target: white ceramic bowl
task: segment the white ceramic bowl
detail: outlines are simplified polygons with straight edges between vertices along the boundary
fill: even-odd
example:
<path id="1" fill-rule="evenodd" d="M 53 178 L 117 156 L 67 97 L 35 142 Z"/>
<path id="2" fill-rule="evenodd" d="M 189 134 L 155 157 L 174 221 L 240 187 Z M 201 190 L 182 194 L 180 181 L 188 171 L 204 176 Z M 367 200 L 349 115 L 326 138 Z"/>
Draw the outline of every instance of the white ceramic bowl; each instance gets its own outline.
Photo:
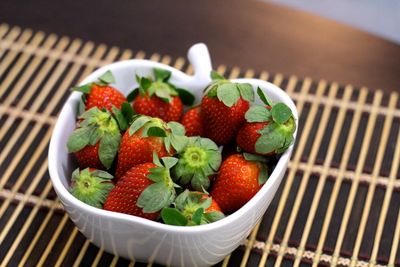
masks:
<path id="1" fill-rule="evenodd" d="M 189 227 L 171 226 L 129 215 L 107 211 L 89 206 L 72 196 L 68 191 L 68 184 L 69 178 L 74 168 L 71 158 L 67 151 L 66 143 L 75 126 L 75 114 L 81 93 L 73 92 L 63 107 L 56 124 L 52 136 L 49 149 L 49 171 L 54 188 L 66 211 L 79 230 L 92 242 L 106 251 L 130 259 L 143 262 L 152 262 L 177 266 L 205 266 L 217 263 L 239 246 L 262 217 L 274 196 L 283 177 L 293 149 L 293 145 L 282 155 L 275 169 L 259 192 L 245 205 L 241 209 L 221 220 L 211 224 Z M 178 70 L 166 65 L 146 60 L 130 60 L 114 63 L 100 68 L 83 80 L 81 85 L 95 80 L 107 70 L 111 70 L 116 78 L 116 87 L 126 94 L 136 86 L 135 73 L 139 75 L 149 75 L 155 67 L 164 68 L 172 72 L 171 82 L 177 86 L 190 89 L 196 97 L 197 102 L 201 100 L 202 91 L 210 82 L 211 62 L 207 47 L 203 44 L 196 44 L 189 49 L 188 58 L 194 69 L 194 76 L 189 76 Z M 298 117 L 295 105 L 286 93 L 276 86 L 268 82 L 256 79 L 236 79 L 235 82 L 246 82 L 263 89 L 272 100 L 283 102 L 291 108 L 297 123 Z"/>

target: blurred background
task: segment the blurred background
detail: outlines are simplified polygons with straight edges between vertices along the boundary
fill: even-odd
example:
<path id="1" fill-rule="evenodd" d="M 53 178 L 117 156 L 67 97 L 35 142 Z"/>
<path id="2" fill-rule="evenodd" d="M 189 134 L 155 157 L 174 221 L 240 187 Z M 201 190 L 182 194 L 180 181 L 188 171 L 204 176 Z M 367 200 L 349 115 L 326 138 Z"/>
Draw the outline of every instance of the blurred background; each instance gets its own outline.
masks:
<path id="1" fill-rule="evenodd" d="M 46 0 L 26 1 L 0 0 L 0 20 L 10 24 L 83 39 L 151 53 L 156 52 L 173 56 L 184 56 L 190 45 L 196 42 L 205 42 L 209 47 L 215 65 L 222 64 L 244 68 L 251 68 L 257 71 L 266 70 L 272 73 L 281 73 L 331 81 L 337 81 L 342 84 L 350 83 L 359 86 L 389 90 L 398 90 L 400 86 L 400 2 L 387 0 L 379 1 L 366 0 L 358 1 L 343 0 L 339 1 L 272 0 L 232 1 L 185 1 L 177 0 L 133 1 L 121 0 L 109 2 L 104 0 L 62 1 L 52 1 Z"/>
<path id="2" fill-rule="evenodd" d="M 295 0 L 264 0 L 262 1 L 283 5 L 331 19 L 348 25 L 394 42 L 400 45 L 400 2 L 388 0 L 375 1 L 371 0 L 341 0 L 337 1 Z"/>

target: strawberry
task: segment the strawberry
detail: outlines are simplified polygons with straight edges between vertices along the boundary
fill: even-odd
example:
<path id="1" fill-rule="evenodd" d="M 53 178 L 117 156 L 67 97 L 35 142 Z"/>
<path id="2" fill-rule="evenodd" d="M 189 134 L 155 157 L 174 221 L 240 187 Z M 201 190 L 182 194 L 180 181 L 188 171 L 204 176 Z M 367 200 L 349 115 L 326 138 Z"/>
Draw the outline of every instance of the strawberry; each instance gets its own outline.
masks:
<path id="1" fill-rule="evenodd" d="M 137 77 L 137 81 L 139 85 L 132 93 L 128 95 L 128 100 L 133 102 L 133 108 L 136 113 L 159 118 L 167 122 L 172 121 L 180 121 L 183 111 L 183 101 L 190 106 L 193 102 L 194 98 L 190 93 L 183 89 L 177 88 L 175 86 L 168 82 L 171 76 L 171 72 L 166 70 L 158 69 L 154 69 L 155 80 L 144 77 Z"/>
<path id="2" fill-rule="evenodd" d="M 200 106 L 197 106 L 187 111 L 183 116 L 181 122 L 184 127 L 185 127 L 186 131 L 186 136 L 202 136 L 204 135 L 203 124 L 201 114 L 201 110 Z"/>
<path id="3" fill-rule="evenodd" d="M 230 213 L 236 211 L 249 201 L 260 189 L 267 179 L 268 175 L 267 168 L 265 164 L 266 160 L 264 157 L 251 154 L 235 154 L 228 157 L 222 164 L 218 175 L 211 191 L 211 195 L 217 202 L 224 213 Z"/>
<path id="4" fill-rule="evenodd" d="M 210 184 L 210 177 L 218 171 L 221 163 L 221 154 L 216 144 L 211 140 L 207 138 L 195 137 L 189 137 L 187 146 L 176 156 L 180 159 L 173 169 L 174 179 L 179 185 L 184 186 L 190 184 L 193 189 L 200 191 L 207 190 Z"/>
<path id="5" fill-rule="evenodd" d="M 250 153 L 255 153 L 261 155 L 271 155 L 284 152 L 293 142 L 293 134 L 296 128 L 296 126 L 291 109 L 282 103 L 272 103 L 264 94 L 262 90 L 259 87 L 257 91 L 260 97 L 267 106 L 253 106 L 246 112 L 245 117 L 247 122 L 242 126 L 237 135 L 236 141 L 239 147 L 243 150 Z"/>
<path id="6" fill-rule="evenodd" d="M 137 117 L 123 136 L 120 147 L 116 172 L 116 178 L 118 179 L 124 175 L 124 173 L 134 166 L 143 163 L 152 161 L 153 157 L 153 152 L 157 153 L 158 157 L 168 156 L 180 151 L 186 146 L 188 139 L 184 136 L 185 132 L 184 127 L 180 124 L 176 122 L 171 122 L 167 123 L 158 118 L 153 118 L 141 115 Z"/>
<path id="7" fill-rule="evenodd" d="M 224 79 L 218 79 L 213 82 L 206 90 L 201 103 L 201 112 L 204 123 L 204 130 L 205 136 L 211 139 L 219 145 L 228 144 L 234 137 L 241 124 L 245 122 L 245 118 L 244 116 L 249 107 L 249 101 L 253 101 L 254 97 L 254 93 L 251 85 L 246 83 L 233 83 Z"/>
<path id="8" fill-rule="evenodd" d="M 114 186 L 112 182 L 113 176 L 105 171 L 98 170 L 91 168 L 86 168 L 81 171 L 77 169 L 72 173 L 70 189 L 69 190 L 73 196 L 87 204 L 98 208 L 102 208 L 103 204 L 107 197 L 110 192 Z"/>
<path id="9" fill-rule="evenodd" d="M 176 197 L 175 202 L 175 207 L 173 208 L 165 207 L 161 212 L 161 216 L 164 222 L 164 223 L 173 225 L 186 226 L 191 226 L 210 223 L 224 218 L 224 215 L 221 211 L 216 201 L 210 197 L 206 194 L 199 192 L 193 192 L 186 190 Z"/>
<path id="10" fill-rule="evenodd" d="M 113 117 L 108 110 L 102 111 L 96 107 L 95 107 L 85 112 L 79 117 L 78 126 L 70 136 L 67 142 L 67 148 L 70 153 L 74 153 L 80 167 L 81 168 L 91 167 L 98 169 L 109 169 L 111 166 L 117 153 L 121 139 L 121 136 L 117 121 Z"/>
<path id="11" fill-rule="evenodd" d="M 83 85 L 84 86 L 74 87 L 73 90 L 78 91 L 83 93 L 79 106 L 80 114 L 85 110 L 88 110 L 94 107 L 101 109 L 106 109 L 111 112 L 114 105 L 117 109 L 121 109 L 122 103 L 127 102 L 126 97 L 119 91 L 115 88 L 108 85 L 111 83 L 115 83 L 115 79 L 113 75 L 110 71 L 108 71 L 99 77 L 99 81 Z"/>
<path id="12" fill-rule="evenodd" d="M 129 170 L 119 179 L 114 188 L 109 194 L 104 205 L 104 209 L 111 211 L 134 215 L 152 220 L 156 220 L 161 209 L 170 205 L 176 196 L 174 185 L 169 173 L 169 169 L 177 162 L 177 158 L 169 157 L 161 158 L 162 164 L 158 158 L 156 153 L 154 153 L 154 162 L 149 162 L 134 166 Z"/>

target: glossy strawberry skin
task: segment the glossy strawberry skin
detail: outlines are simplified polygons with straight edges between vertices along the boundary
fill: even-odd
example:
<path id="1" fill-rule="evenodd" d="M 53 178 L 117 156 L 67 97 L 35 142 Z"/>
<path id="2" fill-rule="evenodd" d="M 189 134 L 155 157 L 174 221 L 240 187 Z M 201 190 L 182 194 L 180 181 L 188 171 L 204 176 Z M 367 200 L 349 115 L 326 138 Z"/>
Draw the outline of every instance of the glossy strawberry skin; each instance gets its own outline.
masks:
<path id="1" fill-rule="evenodd" d="M 156 152 L 159 158 L 170 155 L 165 148 L 164 143 L 162 138 L 158 137 L 142 137 L 142 130 L 140 130 L 134 134 L 129 136 L 129 131 L 126 131 L 122 138 L 118 158 L 116 173 L 115 177 L 118 179 L 124 175 L 124 173 L 134 166 L 140 164 L 153 161 L 153 151 Z"/>
<path id="2" fill-rule="evenodd" d="M 262 129 L 267 125 L 268 125 L 268 122 L 254 122 L 252 123 L 246 122 L 240 129 L 236 137 L 236 142 L 239 147 L 246 152 L 256 154 L 255 145 L 258 139 L 258 138 L 262 135 L 257 132 Z"/>
<path id="3" fill-rule="evenodd" d="M 79 168 L 83 169 L 88 167 L 96 169 L 104 170 L 105 168 L 101 162 L 98 155 L 99 155 L 98 150 L 99 152 L 99 141 L 96 145 L 92 146 L 93 145 L 88 145 L 79 151 L 74 153 L 75 156 L 78 162 Z"/>
<path id="4" fill-rule="evenodd" d="M 181 123 L 185 128 L 186 132 L 186 136 L 203 136 L 204 134 L 203 124 L 201 114 L 201 110 L 200 106 L 188 110 L 182 117 Z"/>
<path id="5" fill-rule="evenodd" d="M 167 122 L 172 121 L 177 121 L 179 122 L 183 112 L 183 104 L 179 97 L 175 96 L 172 97 L 172 101 L 170 103 L 166 102 L 158 97 L 154 95 L 150 97 L 146 95 L 147 96 L 143 96 L 139 95 L 135 98 L 132 106 L 136 113 L 145 115 L 153 117 L 157 117 Z"/>
<path id="6" fill-rule="evenodd" d="M 98 107 L 100 109 L 104 108 L 112 112 L 112 107 L 113 105 L 119 109 L 121 108 L 122 103 L 127 102 L 126 97 L 120 92 L 116 89 L 110 86 L 105 86 L 93 85 L 91 89 L 89 94 L 87 95 L 85 104 L 86 110 L 88 110 L 94 107 Z"/>
<path id="7" fill-rule="evenodd" d="M 217 97 L 210 97 L 206 95 L 202 98 L 201 108 L 202 112 L 201 112 L 204 124 L 204 130 L 205 136 L 211 139 L 219 145 L 228 144 L 235 136 L 239 128 L 245 121 L 244 115 L 249 108 L 249 102 L 244 100 L 241 98 L 231 107 L 226 106 L 223 102 L 219 101 Z"/>
<path id="8" fill-rule="evenodd" d="M 239 209 L 245 204 L 260 190 L 261 186 L 258 182 L 258 178 L 260 170 L 259 166 L 257 163 L 245 160 L 241 154 L 236 154 L 227 158 L 222 164 L 218 175 L 211 191 L 211 195 L 213 198 L 219 205 L 223 213 L 231 213 Z"/>
<path id="9" fill-rule="evenodd" d="M 128 214 L 145 218 L 151 220 L 156 220 L 159 214 L 158 212 L 154 213 L 143 213 L 142 209 L 137 206 L 136 203 L 140 195 L 147 187 L 154 182 L 147 178 L 147 176 L 150 172 L 150 169 L 157 166 L 153 163 L 145 163 L 133 167 L 126 172 L 118 181 L 115 186 L 109 194 L 106 200 L 104 205 L 104 209 L 106 210 Z"/>

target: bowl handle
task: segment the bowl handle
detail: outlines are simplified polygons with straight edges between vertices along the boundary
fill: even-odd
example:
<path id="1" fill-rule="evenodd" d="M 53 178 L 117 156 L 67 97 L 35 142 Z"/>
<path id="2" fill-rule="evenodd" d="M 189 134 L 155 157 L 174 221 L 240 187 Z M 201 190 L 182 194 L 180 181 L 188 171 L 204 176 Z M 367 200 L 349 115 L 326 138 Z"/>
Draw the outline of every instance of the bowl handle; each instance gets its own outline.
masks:
<path id="1" fill-rule="evenodd" d="M 197 85 L 203 88 L 208 85 L 211 81 L 210 74 L 212 70 L 212 65 L 210 55 L 207 46 L 203 43 L 197 43 L 189 48 L 187 56 L 190 63 L 192 64 L 194 72 L 193 79 Z"/>

